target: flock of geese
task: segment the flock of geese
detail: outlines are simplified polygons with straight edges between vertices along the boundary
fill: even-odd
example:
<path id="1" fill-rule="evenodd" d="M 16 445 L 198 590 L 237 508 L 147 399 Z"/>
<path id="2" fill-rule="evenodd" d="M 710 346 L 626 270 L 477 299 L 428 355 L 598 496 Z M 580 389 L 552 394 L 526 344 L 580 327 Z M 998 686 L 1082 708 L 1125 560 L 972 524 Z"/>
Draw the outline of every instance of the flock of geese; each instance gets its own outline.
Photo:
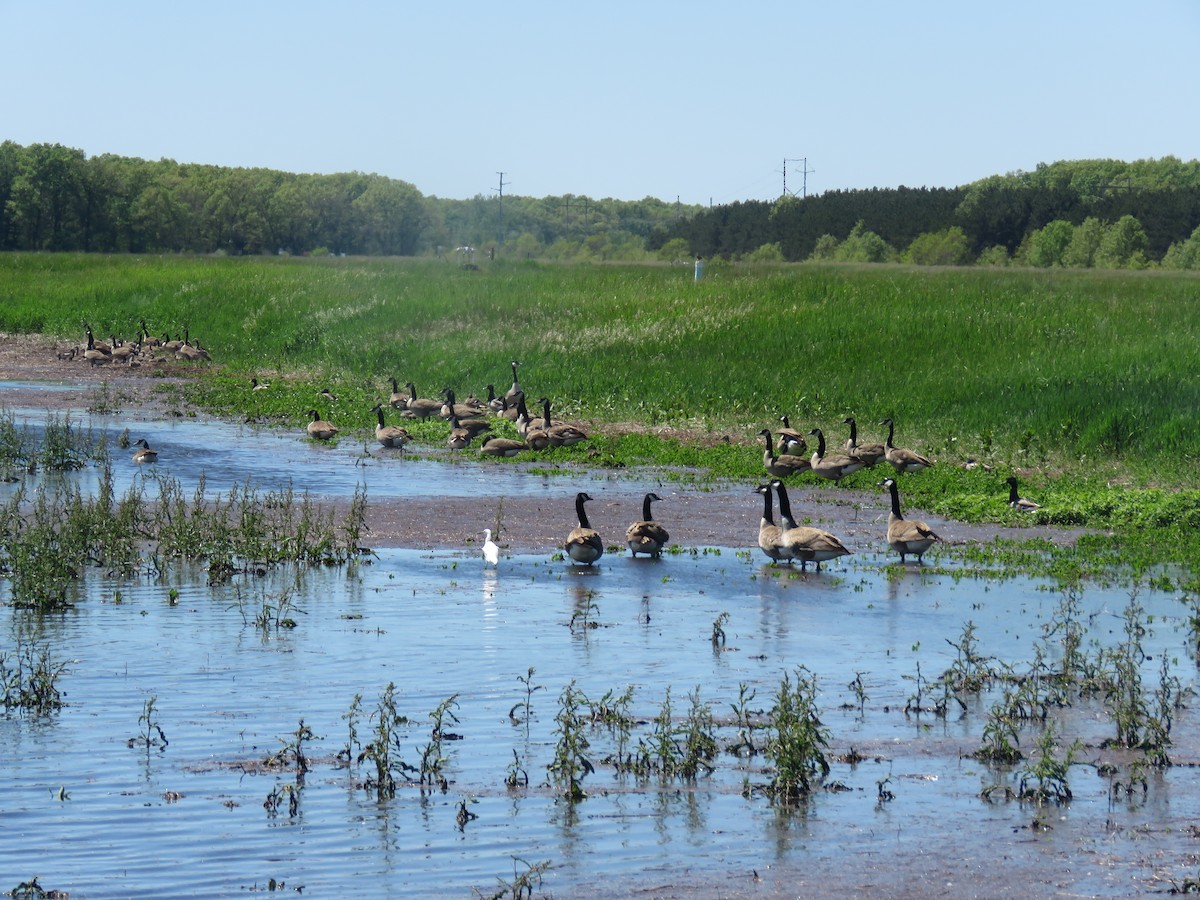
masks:
<path id="1" fill-rule="evenodd" d="M 821 529 L 796 524 L 783 478 L 808 472 L 833 482 L 885 460 L 898 474 L 918 472 L 935 464 L 925 455 L 894 445 L 895 425 L 889 417 L 878 424 L 887 426 L 887 439 L 881 443 L 859 443 L 855 417 L 844 419 L 850 433 L 840 452 L 830 452 L 820 427 L 804 433 L 792 428 L 785 414 L 775 432 L 765 427 L 758 434 L 764 439 L 763 466 L 772 480 L 753 489 L 764 498 L 757 545 L 773 564 L 799 562 L 803 571 L 810 562 L 816 566 L 852 553 L 838 537 Z M 449 422 L 448 447 L 461 451 L 484 434 L 479 453 L 508 458 L 524 451 L 574 445 L 587 439 L 587 433 L 573 424 L 552 421 L 550 399 L 540 397 L 541 418 L 530 415 L 518 375 L 519 361 L 512 360 L 512 387 L 500 397 L 488 383 L 486 400 L 470 397 L 460 404 L 453 389 L 444 389 L 441 400 L 420 397 L 411 380 L 401 392 L 397 378 L 391 378 L 392 392 L 385 406 L 397 410 L 401 418 L 423 420 L 437 416 Z M 186 327 L 181 340 L 152 339 L 143 320 L 138 339 L 132 344 L 97 342 L 90 326 L 85 326 L 86 346 L 80 351 L 72 348 L 67 359 L 80 355 L 92 365 L 122 361 L 134 366 L 145 353 L 158 360 L 167 352 L 182 360 L 211 359 L 199 342 L 191 343 Z M 923 563 L 923 554 L 941 538 L 923 521 L 903 518 L 897 481 L 890 476 L 878 484 L 890 492 L 891 507 L 886 539 L 903 564 L 910 554 Z M 575 497 L 577 524 L 568 534 L 562 549 L 575 564 L 591 566 L 603 556 L 605 543 L 589 522 L 584 504 L 593 499 L 583 491 Z M 628 526 L 625 537 L 632 556 L 660 557 L 670 538 L 666 529 L 653 518 L 651 504 L 663 499 L 651 491 L 643 498 L 642 517 Z M 381 447 L 403 450 L 413 437 L 405 427 L 387 423 L 383 401 L 370 408 L 376 419 L 374 434 Z M 321 441 L 331 440 L 341 431 L 314 408 L 308 410 L 307 437 Z M 1016 476 L 1009 476 L 1009 506 L 1024 512 L 1040 508 L 1038 503 L 1020 496 Z M 490 435 L 492 415 L 512 421 L 519 438 Z M 500 552 L 488 528 L 484 533 L 483 555 L 486 563 L 497 566 Z M 135 463 L 156 463 L 158 455 L 143 438 L 132 458 Z M 250 389 L 258 392 L 271 386 L 253 378 Z M 817 447 L 809 456 L 806 437 L 815 437 Z M 779 524 L 774 517 L 774 498 L 778 498 Z M 322 391 L 325 400 L 337 400 L 329 391 Z"/>
<path id="2" fill-rule="evenodd" d="M 170 357 L 186 362 L 211 361 L 211 354 L 198 341 L 192 342 L 185 326 L 182 338 L 172 339 L 167 332 L 160 339 L 151 335 L 144 320 L 140 320 L 137 337 L 132 341 L 124 341 L 111 334 L 108 342 L 97 340 L 90 325 L 84 324 L 86 341 L 83 345 L 70 348 L 58 354 L 59 358 L 70 361 L 78 358 L 92 366 L 111 364 L 137 368 L 145 363 L 162 364 Z"/>
<path id="3" fill-rule="evenodd" d="M 822 429 L 814 428 L 807 433 L 817 439 L 817 450 L 808 458 L 806 436 L 790 427 L 787 416 L 781 416 L 777 446 L 770 428 L 759 432 L 765 442 L 764 467 L 773 480 L 754 489 L 763 499 L 763 511 L 759 522 L 758 546 L 773 564 L 799 562 L 803 571 L 812 562 L 819 572 L 821 564 L 852 553 L 837 536 L 818 528 L 796 524 L 783 477 L 807 471 L 833 481 L 884 460 L 899 474 L 921 471 L 934 465 L 933 461 L 914 451 L 894 446 L 894 421 L 885 418 L 880 424 L 889 427 L 886 442 L 877 444 L 858 444 L 856 419 L 848 416 L 849 436 L 842 453 L 828 453 Z M 925 522 L 903 517 L 896 478 L 888 477 L 878 484 L 889 492 L 891 505 L 886 536 L 889 546 L 899 554 L 902 565 L 911 554 L 922 564 L 923 554 L 942 538 Z M 584 504 L 593 498 L 581 491 L 575 501 L 578 525 L 569 532 L 563 549 L 576 564 L 591 565 L 601 558 L 605 548 L 599 534 L 590 526 Z M 642 519 L 628 526 L 625 541 L 635 558 L 640 552 L 658 558 L 669 537 L 662 525 L 652 519 L 651 502 L 662 499 L 653 493 L 645 495 Z M 1036 502 L 1020 496 L 1016 476 L 1008 476 L 1009 506 L 1022 512 L 1041 508 Z M 773 500 L 778 497 L 779 523 L 775 521 Z"/>
<path id="4" fill-rule="evenodd" d="M 525 451 L 539 451 L 554 447 L 572 446 L 587 439 L 587 433 L 576 425 L 554 421 L 551 416 L 551 402 L 545 396 L 536 401 L 543 413 L 539 418 L 531 415 L 518 376 L 519 361 L 511 362 L 513 378 L 512 385 L 504 395 L 497 396 L 494 384 L 488 384 L 486 400 L 471 396 L 459 403 L 454 390 L 448 387 L 442 391 L 442 399 L 421 397 L 412 381 L 406 382 L 403 392 L 397 378 L 391 378 L 392 391 L 386 406 L 397 411 L 401 419 L 426 420 L 439 417 L 449 423 L 447 446 L 453 450 L 464 450 L 480 438 L 480 454 L 501 457 L 511 457 Z M 370 408 L 376 419 L 375 438 L 382 447 L 402 450 L 412 439 L 411 433 L 403 426 L 387 423 L 385 416 L 385 404 L 381 402 Z M 309 409 L 306 433 L 313 440 L 330 440 L 340 432 L 338 427 L 322 417 L 316 409 Z M 491 417 L 500 417 L 512 423 L 519 437 L 512 438 L 492 433 Z M 253 390 L 261 390 L 270 386 L 252 379 Z M 327 399 L 335 399 L 326 392 Z"/>

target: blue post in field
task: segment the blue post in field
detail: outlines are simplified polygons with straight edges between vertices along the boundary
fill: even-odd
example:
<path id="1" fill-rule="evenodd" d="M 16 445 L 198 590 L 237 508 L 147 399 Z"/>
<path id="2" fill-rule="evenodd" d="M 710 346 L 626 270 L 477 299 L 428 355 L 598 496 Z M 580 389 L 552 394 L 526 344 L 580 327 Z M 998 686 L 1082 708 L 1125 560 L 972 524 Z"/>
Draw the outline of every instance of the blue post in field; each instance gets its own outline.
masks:
<path id="1" fill-rule="evenodd" d="M 697 257 L 694 264 L 694 281 L 698 282 L 702 279 L 704 270 L 704 264 L 702 258 Z"/>

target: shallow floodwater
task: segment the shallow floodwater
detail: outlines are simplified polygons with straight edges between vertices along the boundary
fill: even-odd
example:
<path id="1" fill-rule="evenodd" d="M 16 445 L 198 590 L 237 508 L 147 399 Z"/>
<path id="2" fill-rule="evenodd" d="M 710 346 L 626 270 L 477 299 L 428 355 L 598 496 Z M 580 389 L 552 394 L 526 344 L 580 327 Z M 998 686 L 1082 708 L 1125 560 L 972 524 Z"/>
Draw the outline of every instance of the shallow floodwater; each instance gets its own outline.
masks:
<path id="1" fill-rule="evenodd" d="M 90 573 L 74 610 L 47 618 L 0 607 L 0 648 L 44 644 L 69 665 L 60 683 L 67 706 L 44 720 L 13 712 L 0 719 L 0 755 L 9 769 L 0 791 L 0 891 L 30 879 L 73 896 L 236 896 L 280 884 L 310 896 L 492 895 L 533 865 L 548 863 L 540 891 L 566 896 L 989 895 L 1129 895 L 1195 879 L 1195 770 L 1178 766 L 1150 776 L 1146 793 L 1115 801 L 1094 764 L 1117 756 L 1099 746 L 1116 732 L 1098 700 L 1054 713 L 1063 735 L 1086 743 L 1069 775 L 1075 800 L 1063 808 L 981 800 L 981 789 L 1016 778 L 973 761 L 994 693 L 942 717 L 904 712 L 921 678 L 933 680 L 953 663 L 965 623 L 974 622 L 979 653 L 1024 668 L 1041 644 L 1053 658 L 1059 645 L 1044 632 L 1062 598 L 1053 585 L 1027 579 L 939 577 L 866 552 L 818 574 L 766 567 L 757 548 L 697 548 L 653 562 L 610 553 L 592 570 L 546 555 L 505 555 L 497 569 L 485 568 L 474 552 L 381 551 L 351 567 L 290 571 L 211 588 L 200 570 L 176 569 L 166 578 L 109 581 Z M 756 692 L 751 708 L 769 709 L 781 678 L 802 666 L 815 675 L 832 757 L 855 749 L 868 759 L 855 765 L 832 758 L 829 778 L 849 790 L 818 792 L 801 812 L 784 813 L 742 788 L 769 780 L 763 757 L 718 756 L 713 773 L 690 782 L 619 776 L 600 762 L 614 747 L 602 725 L 587 731 L 595 770 L 582 781 L 589 797 L 570 805 L 547 783 L 562 690 L 571 683 L 593 701 L 632 688 L 633 739 L 649 739 L 668 690 L 676 720 L 687 718 L 692 691 L 712 709 L 722 741 L 736 738 L 730 712 L 742 685 Z M 148 424 L 141 432 L 171 460 L 170 474 L 185 481 L 207 471 L 210 493 L 237 482 L 303 475 L 331 495 L 352 493 L 365 474 L 353 459 L 267 430 L 189 421 Z M 413 766 L 430 738 L 430 711 L 452 696 L 455 740 L 443 741 L 447 788 L 423 792 L 414 784 L 383 801 L 363 786 L 371 767 L 336 758 L 349 741 L 346 713 L 361 695 L 356 754 L 370 738 L 381 695 L 394 683 L 397 710 L 410 719 L 397 752 Z M 1152 688 L 1163 656 L 1186 685 L 1193 680 L 1186 611 L 1173 596 L 1143 588 L 1137 596 L 1150 615 L 1142 677 Z M 1085 586 L 1079 601 L 1089 644 L 1118 644 L 1130 589 Z M 469 485 L 474 464 L 406 463 L 405 492 Z M 307 776 L 260 765 L 297 731 L 301 721 L 313 731 Z M 488 491 L 569 494 L 573 487 L 488 466 Z M 1178 764 L 1197 760 L 1197 729 L 1189 710 L 1177 715 L 1172 756 Z M 129 747 L 150 697 L 166 748 Z M 254 620 L 266 602 L 276 607 L 286 598 L 295 628 L 260 627 Z M 263 801 L 285 787 L 299 799 L 293 815 L 286 798 L 272 815 Z M 242 467 L 223 485 L 209 468 L 218 457 Z M 505 788 L 514 752 L 530 786 Z M 119 431 L 122 423 L 89 416 L 90 426 Z M 268 446 L 270 452 L 235 454 L 230 445 Z M 370 500 L 387 495 L 386 478 L 368 487 Z M 858 674 L 867 693 L 862 708 L 850 685 Z M 520 715 L 531 668 L 531 717 Z M 727 639 L 713 646 L 718 619 Z"/>

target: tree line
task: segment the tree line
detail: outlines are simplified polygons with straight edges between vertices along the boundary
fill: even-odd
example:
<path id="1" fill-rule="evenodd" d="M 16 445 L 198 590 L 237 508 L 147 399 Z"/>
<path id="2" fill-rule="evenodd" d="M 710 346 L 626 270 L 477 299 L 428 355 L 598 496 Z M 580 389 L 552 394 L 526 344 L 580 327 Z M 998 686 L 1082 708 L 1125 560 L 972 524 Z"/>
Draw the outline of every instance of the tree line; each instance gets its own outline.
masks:
<path id="1" fill-rule="evenodd" d="M 1006 265 L 1200 268 L 1200 162 L 1167 157 L 1133 162 L 1086 160 L 1039 165 L 1035 171 L 993 176 L 959 188 L 878 188 L 705 207 L 647 199 L 629 201 L 573 195 L 539 198 L 493 195 L 457 201 L 424 194 L 408 182 L 369 173 L 297 174 L 261 168 L 236 168 L 86 153 L 56 144 L 19 145 L 10 141 L 0 144 L 0 250 L 260 254 L 438 255 L 465 260 L 481 252 L 521 259 L 620 260 L 711 258 L 759 261 L 841 260 L 863 262 L 901 261 L 933 265 Z"/>
<path id="2" fill-rule="evenodd" d="M 542 198 L 477 196 L 466 201 L 425 196 L 411 183 L 370 173 L 296 174 L 261 168 L 240 168 L 146 160 L 108 154 L 90 157 L 81 150 L 54 144 L 19 145 L 10 141 L 0 144 L 0 250 L 166 253 L 411 255 L 446 253 L 450 257 L 460 246 L 524 257 L 634 259 L 645 256 L 653 235 L 665 233 L 700 208 L 656 200 L 624 201 L 573 195 Z"/>
<path id="3" fill-rule="evenodd" d="M 701 211 L 677 229 L 671 238 L 700 256 L 736 259 L 795 261 L 814 259 L 878 262 L 896 260 L 924 264 L 1005 264 L 1128 267 L 1168 266 L 1194 269 L 1200 261 L 1200 164 L 1167 157 L 1130 163 L 1108 160 L 1071 161 L 1040 165 L 1035 171 L 993 176 L 959 188 L 908 188 L 835 191 L 801 199 L 789 195 L 772 202 L 749 201 Z"/>

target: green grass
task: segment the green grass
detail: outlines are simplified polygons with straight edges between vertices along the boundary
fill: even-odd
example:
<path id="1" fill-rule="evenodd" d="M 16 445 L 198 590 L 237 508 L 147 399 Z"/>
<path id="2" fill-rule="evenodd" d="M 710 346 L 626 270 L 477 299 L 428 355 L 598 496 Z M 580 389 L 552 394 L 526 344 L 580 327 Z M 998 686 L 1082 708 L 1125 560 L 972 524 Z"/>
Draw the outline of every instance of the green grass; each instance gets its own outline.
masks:
<path id="1" fill-rule="evenodd" d="M 217 373 L 189 388 L 189 400 L 215 412 L 301 426 L 310 407 L 344 421 L 343 437 L 370 442 L 371 405 L 390 393 L 389 377 L 414 382 L 425 397 L 452 386 L 461 398 L 510 384 L 510 359 L 521 360 L 520 379 L 531 397 L 550 396 L 557 416 L 590 421 L 599 464 L 702 467 L 716 477 L 761 478 L 757 431 L 787 413 L 795 426 L 821 426 L 834 447 L 847 436 L 843 418 L 856 415 L 862 443 L 882 439 L 879 419 L 895 418 L 898 443 L 938 458 L 938 468 L 903 480 L 904 504 L 971 521 L 1016 521 L 1004 503 L 1003 474 L 1020 469 L 1023 491 L 1044 504 L 1033 522 L 1190 533 L 1200 521 L 1200 496 L 1193 488 L 1200 451 L 1196 414 L 1200 407 L 1200 276 L 1184 273 L 799 266 L 747 269 L 714 265 L 698 284 L 687 267 L 497 264 L 473 272 L 430 260 L 150 257 L 9 254 L 0 256 L 0 331 L 37 332 L 80 341 L 85 321 L 100 335 L 133 336 L 143 318 L 153 334 L 188 332 L 213 351 Z M 444 424 L 410 426 L 419 440 L 443 441 Z M 964 472 L 952 464 L 970 458 L 986 461 L 995 471 Z M 250 394 L 246 382 L 251 374 L 274 381 L 272 390 Z M 879 474 L 864 471 L 844 483 L 873 490 Z M 323 386 L 340 396 L 335 408 L 314 399 Z"/>

